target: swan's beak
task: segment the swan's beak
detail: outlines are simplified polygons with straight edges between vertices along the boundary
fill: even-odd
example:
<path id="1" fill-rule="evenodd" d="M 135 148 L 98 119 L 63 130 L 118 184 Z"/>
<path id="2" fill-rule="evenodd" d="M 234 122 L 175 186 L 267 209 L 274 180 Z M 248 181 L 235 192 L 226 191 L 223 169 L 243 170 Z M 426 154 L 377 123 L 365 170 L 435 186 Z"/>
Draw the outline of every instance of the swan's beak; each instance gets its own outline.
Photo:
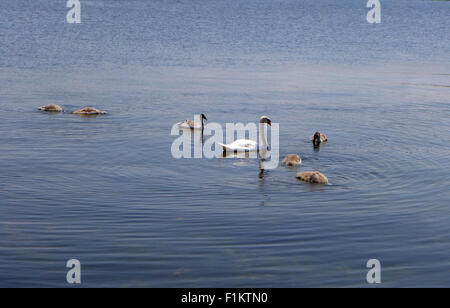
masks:
<path id="1" fill-rule="evenodd" d="M 272 126 L 272 121 L 270 120 L 268 120 L 267 123 L 269 126 Z"/>

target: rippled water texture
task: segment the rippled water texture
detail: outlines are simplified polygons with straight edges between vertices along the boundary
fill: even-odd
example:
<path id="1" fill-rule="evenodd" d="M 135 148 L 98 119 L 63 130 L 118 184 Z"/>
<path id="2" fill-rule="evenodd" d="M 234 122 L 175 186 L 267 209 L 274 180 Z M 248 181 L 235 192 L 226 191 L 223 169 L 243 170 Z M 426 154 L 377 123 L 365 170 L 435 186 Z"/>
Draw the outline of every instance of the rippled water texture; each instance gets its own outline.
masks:
<path id="1" fill-rule="evenodd" d="M 65 25 L 66 6 L 59 1 L 3 1 L 0 5 L 0 286 L 66 286 L 66 261 L 73 258 L 81 260 L 83 286 L 214 287 L 261 287 L 366 286 L 366 261 L 373 258 L 381 260 L 383 286 L 450 286 L 450 195 L 449 188 L 450 129 L 449 1 L 383 1 L 383 19 L 380 25 L 367 25 L 365 1 L 219 1 L 82 1 L 82 25 Z M 280 127 L 280 156 L 296 152 L 304 159 L 301 167 L 260 171 L 257 159 L 173 159 L 169 150 L 175 137 L 170 135 L 172 124 L 205 112 L 210 123 L 257 122 L 261 115 L 269 115 Z M 295 180 L 296 171 L 319 170 L 329 177 L 330 185 L 314 186 Z M 110 113 L 106 116 L 86 118 L 69 113 L 90 104 Z M 308 138 L 318 129 L 327 134 L 330 141 L 315 152 Z M 60 114 L 40 113 L 35 108 L 48 103 L 59 103 L 67 112 Z"/>

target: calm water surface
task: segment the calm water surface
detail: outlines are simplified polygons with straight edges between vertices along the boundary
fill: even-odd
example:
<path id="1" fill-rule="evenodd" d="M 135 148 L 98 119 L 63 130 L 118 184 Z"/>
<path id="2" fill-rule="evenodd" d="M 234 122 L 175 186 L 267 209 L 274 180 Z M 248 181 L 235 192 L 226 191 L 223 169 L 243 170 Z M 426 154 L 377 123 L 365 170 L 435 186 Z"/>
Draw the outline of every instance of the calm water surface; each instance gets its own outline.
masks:
<path id="1" fill-rule="evenodd" d="M 365 1 L 230 0 L 156 1 L 82 0 L 82 25 L 65 24 L 66 5 L 60 1 L 5 0 L 0 2 L 0 233 L 0 286 L 67 286 L 65 262 L 74 257 L 82 262 L 83 286 L 180 287 L 265 287 L 366 286 L 366 260 L 376 258 L 383 263 L 383 286 L 450 286 L 450 194 L 449 190 L 450 90 L 450 1 L 383 1 L 383 19 L 380 25 L 367 24 Z M 170 153 L 172 124 L 203 112 L 211 122 L 256 122 L 264 113 L 280 124 L 280 156 L 298 152 L 305 162 L 298 169 L 278 168 L 260 173 L 257 159 L 173 159 Z M 92 118 L 36 112 L 37 106 L 56 102 L 69 111 L 89 105 L 110 111 L 108 116 Z M 295 173 L 304 170 L 318 170 L 329 176 L 330 185 L 317 187 L 297 182 Z M 314 151 L 308 139 L 315 130 L 325 131 L 331 140 L 318 151 Z"/>

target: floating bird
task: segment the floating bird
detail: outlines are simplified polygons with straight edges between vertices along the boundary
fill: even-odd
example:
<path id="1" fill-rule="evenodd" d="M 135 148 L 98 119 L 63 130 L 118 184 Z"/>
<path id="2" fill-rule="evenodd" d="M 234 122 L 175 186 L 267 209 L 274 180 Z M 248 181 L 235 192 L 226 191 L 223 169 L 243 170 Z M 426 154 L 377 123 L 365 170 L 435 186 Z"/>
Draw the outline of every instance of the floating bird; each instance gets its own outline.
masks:
<path id="1" fill-rule="evenodd" d="M 39 111 L 52 112 L 62 112 L 63 110 L 59 105 L 53 104 L 47 104 L 49 105 L 42 106 L 38 108 Z"/>
<path id="2" fill-rule="evenodd" d="M 192 120 L 186 120 L 182 122 L 178 123 L 178 126 L 181 128 L 194 129 L 202 129 L 202 131 L 204 127 L 204 123 L 205 119 L 207 121 L 205 114 L 201 114 L 200 116 L 201 120 L 201 123 L 196 122 Z"/>
<path id="3" fill-rule="evenodd" d="M 302 162 L 301 158 L 296 154 L 289 154 L 283 159 L 282 163 L 288 166 L 297 166 L 301 164 Z"/>
<path id="4" fill-rule="evenodd" d="M 219 145 L 223 147 L 224 152 L 248 152 L 262 150 L 260 151 L 266 150 L 267 152 L 268 148 L 268 143 L 265 135 L 264 124 L 271 126 L 272 122 L 271 119 L 266 116 L 260 117 L 259 134 L 259 138 L 260 144 L 258 150 L 258 144 L 256 141 L 247 139 L 241 139 L 237 140 L 230 144 L 226 144 L 218 143 Z"/>
<path id="5" fill-rule="evenodd" d="M 73 114 L 82 115 L 88 115 L 86 116 L 93 115 L 104 115 L 108 113 L 106 111 L 102 111 L 92 107 L 86 107 L 77 111 L 73 112 Z"/>
<path id="6" fill-rule="evenodd" d="M 328 141 L 326 135 L 319 133 L 321 132 L 317 132 L 312 136 L 310 137 L 310 141 L 313 142 L 313 143 L 315 147 L 319 147 L 321 143 L 324 143 Z"/>
<path id="7" fill-rule="evenodd" d="M 297 174 L 296 177 L 299 180 L 310 183 L 317 184 L 326 184 L 328 183 L 328 179 L 326 176 L 319 172 L 315 171 L 309 171 L 307 172 L 302 172 Z"/>

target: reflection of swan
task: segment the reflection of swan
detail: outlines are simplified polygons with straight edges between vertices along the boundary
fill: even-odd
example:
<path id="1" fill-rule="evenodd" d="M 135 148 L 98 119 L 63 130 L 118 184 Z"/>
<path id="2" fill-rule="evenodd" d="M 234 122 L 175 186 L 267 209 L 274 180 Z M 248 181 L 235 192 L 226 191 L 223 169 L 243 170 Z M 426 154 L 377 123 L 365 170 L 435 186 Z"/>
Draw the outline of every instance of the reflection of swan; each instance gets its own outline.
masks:
<path id="1" fill-rule="evenodd" d="M 224 151 L 239 152 L 243 152 L 258 151 L 258 143 L 255 141 L 247 139 L 239 139 L 230 144 L 226 144 L 218 143 L 221 147 L 222 146 Z M 264 124 L 271 126 L 272 122 L 267 116 L 263 116 L 260 120 L 259 131 L 259 137 L 260 145 L 259 150 L 268 150 L 268 143 L 265 135 Z"/>
<path id="2" fill-rule="evenodd" d="M 194 129 L 203 129 L 204 125 L 204 120 L 207 120 L 205 114 L 201 114 L 200 119 L 201 117 L 201 123 L 198 123 L 192 120 L 186 120 L 182 122 L 181 122 L 177 125 L 181 128 Z"/>
<path id="3" fill-rule="evenodd" d="M 301 164 L 302 162 L 301 158 L 296 154 L 289 154 L 283 159 L 282 163 L 288 166 L 297 166 Z"/>
<path id="4" fill-rule="evenodd" d="M 62 112 L 63 110 L 59 105 L 53 104 L 47 104 L 49 105 L 42 106 L 38 108 L 39 111 L 54 112 Z"/>
<path id="5" fill-rule="evenodd" d="M 82 115 L 90 116 L 91 115 L 104 115 L 108 113 L 106 111 L 102 111 L 92 107 L 85 107 L 85 108 L 78 110 L 74 112 L 73 113 L 73 114 Z"/>
<path id="6" fill-rule="evenodd" d="M 310 183 L 317 184 L 326 184 L 328 183 L 328 179 L 326 176 L 319 172 L 315 171 L 309 171 L 307 172 L 302 172 L 297 174 L 296 177 L 299 180 Z"/>
<path id="7" fill-rule="evenodd" d="M 321 132 L 317 132 L 312 136 L 310 137 L 310 141 L 313 142 L 313 143 L 315 147 L 319 147 L 321 143 L 324 143 L 328 141 L 326 135 L 319 133 Z"/>
<path id="8" fill-rule="evenodd" d="M 251 158 L 251 153 L 247 152 L 238 152 L 228 151 L 224 151 L 220 157 L 223 158 L 231 158 L 242 159 Z"/>

